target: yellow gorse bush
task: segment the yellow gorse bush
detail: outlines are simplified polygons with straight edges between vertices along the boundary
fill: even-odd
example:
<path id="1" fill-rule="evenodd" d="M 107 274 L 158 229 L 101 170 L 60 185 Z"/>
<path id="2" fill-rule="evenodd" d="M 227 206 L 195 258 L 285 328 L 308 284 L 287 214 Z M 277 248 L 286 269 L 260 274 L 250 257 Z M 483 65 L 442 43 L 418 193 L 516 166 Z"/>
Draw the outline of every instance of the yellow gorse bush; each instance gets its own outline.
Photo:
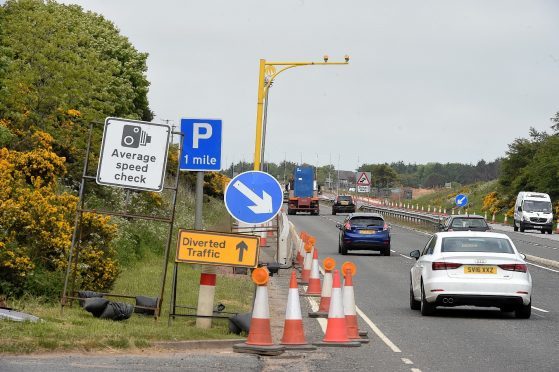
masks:
<path id="1" fill-rule="evenodd" d="M 65 271 L 67 265 L 66 258 L 70 247 L 73 230 L 73 224 L 78 198 L 68 193 L 56 193 L 58 178 L 65 174 L 65 159 L 60 157 L 50 150 L 53 137 L 43 132 L 36 132 L 31 138 L 37 142 L 37 148 L 24 152 L 15 151 L 4 148 L 0 149 L 0 229 L 3 233 L 0 237 L 0 290 L 10 291 L 14 294 L 20 294 L 26 290 L 26 280 L 38 267 L 49 272 Z M 111 287 L 118 273 L 117 263 L 114 258 L 115 253 L 110 243 L 116 234 L 116 227 L 110 223 L 110 218 L 89 214 L 83 216 L 83 227 L 81 233 L 81 254 L 77 274 L 80 287 L 96 290 L 106 290 Z"/>

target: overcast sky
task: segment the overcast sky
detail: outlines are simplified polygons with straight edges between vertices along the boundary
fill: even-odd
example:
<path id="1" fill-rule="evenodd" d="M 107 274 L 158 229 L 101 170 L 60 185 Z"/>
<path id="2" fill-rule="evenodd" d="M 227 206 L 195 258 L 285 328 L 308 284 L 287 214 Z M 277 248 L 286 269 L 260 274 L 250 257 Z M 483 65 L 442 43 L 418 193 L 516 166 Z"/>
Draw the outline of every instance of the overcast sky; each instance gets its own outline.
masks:
<path id="1" fill-rule="evenodd" d="M 85 0 L 69 1 L 101 14 L 113 22 L 138 50 L 149 53 L 150 106 L 157 116 L 155 121 L 168 118 L 178 125 L 181 117 L 222 118 L 224 127 L 223 162 L 252 161 L 254 149 L 258 64 L 260 57 L 272 61 L 320 61 L 325 53 L 330 54 L 330 61 L 341 60 L 346 53 L 351 56 L 350 65 L 301 67 L 287 71 L 279 76 L 271 89 L 268 113 L 267 159 L 278 162 L 284 159 L 322 165 L 331 163 L 344 169 L 354 169 L 360 163 L 403 161 L 407 163 L 448 162 L 476 163 L 480 158 L 489 161 L 504 155 L 508 144 L 518 137 L 526 137 L 530 126 L 543 130 L 550 129 L 550 119 L 559 109 L 559 1 L 540 1 L 449 1 L 384 0 L 342 1 L 307 0 L 259 1 L 209 1 Z"/>

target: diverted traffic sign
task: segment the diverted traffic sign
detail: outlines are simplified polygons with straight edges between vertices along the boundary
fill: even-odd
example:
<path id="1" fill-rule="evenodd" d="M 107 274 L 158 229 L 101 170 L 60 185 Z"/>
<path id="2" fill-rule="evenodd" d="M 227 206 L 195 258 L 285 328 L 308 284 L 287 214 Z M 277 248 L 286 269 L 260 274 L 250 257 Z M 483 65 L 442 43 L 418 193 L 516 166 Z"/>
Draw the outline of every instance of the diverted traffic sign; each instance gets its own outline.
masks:
<path id="1" fill-rule="evenodd" d="M 370 186 L 371 182 L 371 172 L 359 172 L 358 171 L 356 181 L 357 179 L 357 186 Z"/>
<path id="2" fill-rule="evenodd" d="M 458 194 L 455 199 L 455 202 L 458 207 L 463 207 L 467 205 L 468 203 L 468 198 L 466 195 L 462 194 Z"/>
<path id="3" fill-rule="evenodd" d="M 219 171 L 221 167 L 222 137 L 222 120 L 218 119 L 201 119 L 183 118 L 181 121 L 181 131 L 184 135 L 181 155 L 180 160 L 180 169 L 188 171 Z"/>
<path id="4" fill-rule="evenodd" d="M 254 268 L 258 263 L 259 237 L 249 235 L 209 232 L 197 230 L 186 230 L 180 229 L 179 234 L 176 256 L 176 262 L 229 266 Z"/>
<path id="5" fill-rule="evenodd" d="M 258 171 L 249 171 L 240 174 L 233 178 L 228 185 L 225 191 L 224 198 L 226 207 L 232 217 L 242 222 L 249 224 L 260 224 L 268 221 L 275 217 L 281 208 L 283 201 L 283 189 L 276 179 L 267 173 Z"/>
<path id="6" fill-rule="evenodd" d="M 170 133 L 170 127 L 166 125 L 118 118 L 110 117 L 106 118 L 96 179 L 97 183 L 101 185 L 117 186 L 134 189 L 160 192 L 163 188 Z"/>

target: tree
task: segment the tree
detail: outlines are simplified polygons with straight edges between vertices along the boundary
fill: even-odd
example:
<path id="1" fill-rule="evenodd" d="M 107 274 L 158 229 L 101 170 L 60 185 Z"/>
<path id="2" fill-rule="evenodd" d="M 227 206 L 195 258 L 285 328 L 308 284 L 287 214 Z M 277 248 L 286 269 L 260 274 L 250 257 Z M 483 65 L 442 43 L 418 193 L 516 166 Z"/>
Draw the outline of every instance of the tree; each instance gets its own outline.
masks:
<path id="1" fill-rule="evenodd" d="M 69 6 L 37 0 L 8 0 L 0 9 L 0 52 L 0 118 L 7 119 L 8 127 L 20 140 L 14 142 L 14 148 L 23 151 L 30 150 L 25 139 L 39 129 L 54 137 L 53 149 L 57 154 L 66 158 L 71 179 L 80 176 L 74 167 L 75 162 L 81 167 L 85 145 L 87 122 L 94 120 L 102 120 L 108 116 L 114 116 L 150 120 L 153 116 L 148 106 L 147 93 L 149 84 L 145 75 L 147 54 L 138 52 L 111 22 L 96 14 L 90 12 L 84 13 L 81 7 L 73 5 Z M 98 126 L 96 139 L 99 139 L 102 128 Z"/>

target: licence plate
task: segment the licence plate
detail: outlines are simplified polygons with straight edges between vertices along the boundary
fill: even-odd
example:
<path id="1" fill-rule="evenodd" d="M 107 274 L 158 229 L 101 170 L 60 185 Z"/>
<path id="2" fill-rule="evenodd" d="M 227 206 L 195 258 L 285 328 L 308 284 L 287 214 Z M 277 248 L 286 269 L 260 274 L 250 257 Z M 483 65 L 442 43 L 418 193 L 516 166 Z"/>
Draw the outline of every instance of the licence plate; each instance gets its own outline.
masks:
<path id="1" fill-rule="evenodd" d="M 342 201 L 341 200 L 340 205 L 344 205 L 345 206 L 349 204 L 347 201 Z"/>
<path id="2" fill-rule="evenodd" d="M 494 266 L 464 266 L 464 273 L 467 274 L 497 274 L 497 268 Z"/>
<path id="3" fill-rule="evenodd" d="M 537 229 L 542 229 L 542 226 L 536 225 L 534 225 L 534 228 Z"/>
<path id="4" fill-rule="evenodd" d="M 375 234 L 375 230 L 360 230 L 359 233 L 362 234 Z"/>

